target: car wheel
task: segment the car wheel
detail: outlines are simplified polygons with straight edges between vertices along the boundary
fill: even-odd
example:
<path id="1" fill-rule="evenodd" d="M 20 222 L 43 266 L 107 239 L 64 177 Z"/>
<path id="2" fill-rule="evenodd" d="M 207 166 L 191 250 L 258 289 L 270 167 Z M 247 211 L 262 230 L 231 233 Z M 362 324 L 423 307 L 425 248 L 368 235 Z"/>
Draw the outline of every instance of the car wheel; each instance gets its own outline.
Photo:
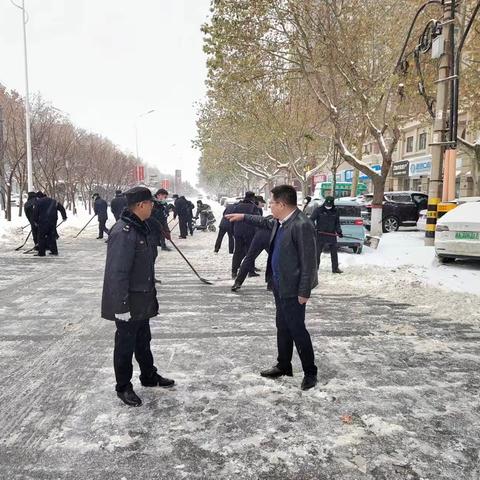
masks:
<path id="1" fill-rule="evenodd" d="M 440 262 L 440 263 L 444 264 L 453 263 L 455 260 L 455 258 L 442 256 L 439 255 L 438 258 Z"/>
<path id="2" fill-rule="evenodd" d="M 382 227 L 383 233 L 389 233 L 393 232 L 398 231 L 399 227 L 399 222 L 397 218 L 393 216 L 388 216 L 382 220 Z"/>

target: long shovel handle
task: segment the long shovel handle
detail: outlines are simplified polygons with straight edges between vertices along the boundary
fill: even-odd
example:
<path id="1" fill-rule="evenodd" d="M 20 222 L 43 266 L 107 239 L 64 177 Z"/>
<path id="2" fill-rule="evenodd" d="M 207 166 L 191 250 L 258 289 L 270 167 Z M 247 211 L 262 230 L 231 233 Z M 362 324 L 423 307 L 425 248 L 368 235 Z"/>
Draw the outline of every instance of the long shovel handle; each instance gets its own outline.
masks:
<path id="1" fill-rule="evenodd" d="M 74 237 L 75 238 L 76 238 L 81 234 L 94 218 L 95 218 L 96 214 L 94 214 L 87 223 Z"/>
<path id="2" fill-rule="evenodd" d="M 174 242 L 170 238 L 170 242 L 185 261 L 194 273 L 199 279 L 202 282 L 209 285 L 214 285 L 209 281 L 201 277 L 196 270 L 182 252 Z"/>

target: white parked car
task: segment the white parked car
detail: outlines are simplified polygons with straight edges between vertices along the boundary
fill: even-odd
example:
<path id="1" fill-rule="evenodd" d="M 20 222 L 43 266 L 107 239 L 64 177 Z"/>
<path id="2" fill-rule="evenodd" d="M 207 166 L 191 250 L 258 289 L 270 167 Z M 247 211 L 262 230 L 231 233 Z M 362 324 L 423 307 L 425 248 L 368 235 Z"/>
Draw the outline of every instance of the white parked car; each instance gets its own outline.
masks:
<path id="1" fill-rule="evenodd" d="M 426 211 L 426 209 L 419 211 L 419 217 L 417 223 L 417 229 L 420 231 L 426 231 L 427 209 Z"/>
<path id="2" fill-rule="evenodd" d="M 450 211 L 438 220 L 436 228 L 435 243 L 435 250 L 438 257 L 442 263 L 453 262 L 456 258 L 475 259 L 480 259 L 480 201 L 464 203 Z"/>

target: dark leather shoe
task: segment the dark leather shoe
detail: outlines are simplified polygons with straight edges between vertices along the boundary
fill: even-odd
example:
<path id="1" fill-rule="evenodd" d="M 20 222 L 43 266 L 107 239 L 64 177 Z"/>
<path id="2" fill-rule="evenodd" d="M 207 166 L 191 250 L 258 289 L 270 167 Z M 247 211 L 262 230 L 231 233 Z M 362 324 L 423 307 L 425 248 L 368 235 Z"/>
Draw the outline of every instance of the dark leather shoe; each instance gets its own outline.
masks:
<path id="1" fill-rule="evenodd" d="M 141 400 L 132 389 L 129 389 L 122 392 L 117 392 L 117 395 L 126 405 L 136 407 L 143 405 Z"/>
<path id="2" fill-rule="evenodd" d="M 238 291 L 241 287 L 242 285 L 239 283 L 235 282 L 233 286 L 231 287 L 231 291 L 234 292 Z"/>
<path id="3" fill-rule="evenodd" d="M 261 275 L 255 272 L 251 272 L 247 275 L 250 277 L 258 277 Z"/>
<path id="4" fill-rule="evenodd" d="M 156 387 L 156 386 L 164 388 L 169 388 L 174 386 L 175 384 L 174 380 L 162 377 L 162 376 L 156 373 L 153 377 L 146 379 L 142 379 L 142 377 L 140 377 L 141 383 L 144 387 Z"/>
<path id="5" fill-rule="evenodd" d="M 271 378 L 277 378 L 283 376 L 293 376 L 292 370 L 285 371 L 280 369 L 278 366 L 275 366 L 271 368 L 266 370 L 261 371 L 260 374 L 262 377 Z"/>
<path id="6" fill-rule="evenodd" d="M 344 272 L 338 268 L 334 270 L 331 272 L 337 274 L 341 274 Z"/>
<path id="7" fill-rule="evenodd" d="M 315 375 L 305 375 L 301 385 L 301 389 L 303 390 L 307 390 L 313 388 L 317 383 L 317 376 Z"/>
<path id="8" fill-rule="evenodd" d="M 154 279 L 154 281 L 156 284 L 160 284 L 163 282 L 159 279 Z"/>

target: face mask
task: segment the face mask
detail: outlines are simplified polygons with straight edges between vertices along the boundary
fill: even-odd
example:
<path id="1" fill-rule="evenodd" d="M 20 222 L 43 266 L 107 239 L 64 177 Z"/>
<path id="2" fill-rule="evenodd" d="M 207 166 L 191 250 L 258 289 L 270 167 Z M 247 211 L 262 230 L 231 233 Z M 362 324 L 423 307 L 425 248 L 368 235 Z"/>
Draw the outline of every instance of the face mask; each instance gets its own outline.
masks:
<path id="1" fill-rule="evenodd" d="M 325 206 L 325 208 L 329 210 L 332 209 L 332 206 Z"/>

